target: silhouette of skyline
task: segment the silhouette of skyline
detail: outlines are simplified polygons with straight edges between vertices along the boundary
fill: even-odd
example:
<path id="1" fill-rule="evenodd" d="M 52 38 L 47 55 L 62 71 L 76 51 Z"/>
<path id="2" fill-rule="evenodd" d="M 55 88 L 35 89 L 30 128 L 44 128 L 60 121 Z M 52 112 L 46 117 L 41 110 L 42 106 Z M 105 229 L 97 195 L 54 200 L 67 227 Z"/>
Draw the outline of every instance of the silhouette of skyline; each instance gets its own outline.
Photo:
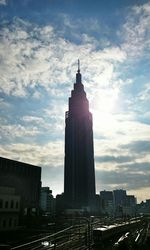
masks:
<path id="1" fill-rule="evenodd" d="M 65 115 L 65 152 L 64 175 L 64 197 L 67 209 L 68 208 L 74 209 L 77 208 L 81 209 L 86 207 L 90 210 L 92 210 L 92 207 L 95 200 L 96 191 L 95 190 L 95 176 L 94 157 L 93 134 L 93 120 L 92 115 L 89 111 L 89 103 L 84 90 L 84 86 L 82 82 L 82 76 L 80 72 L 80 62 L 78 58 L 78 69 L 76 75 L 76 82 L 74 83 L 74 87 L 71 92 L 71 96 L 69 99 L 69 108 Z"/>
<path id="2" fill-rule="evenodd" d="M 0 101 L 1 109 L 0 113 L 1 121 L 0 135 L 1 141 L 0 156 L 42 167 L 42 180 L 43 186 L 49 186 L 55 195 L 63 192 L 64 172 L 64 133 L 65 127 L 64 116 L 67 109 L 67 102 L 78 65 L 77 59 L 81 59 L 81 68 L 84 86 L 90 106 L 90 111 L 93 115 L 93 125 L 95 160 L 96 192 L 103 190 L 125 189 L 130 194 L 134 194 L 139 201 L 149 198 L 150 168 L 149 155 L 150 151 L 149 76 L 149 41 L 150 5 L 149 1 L 107 1 L 82 1 L 51 1 L 47 0 L 43 2 L 39 0 L 25 1 L 5 1 L 0 1 L 1 22 L 0 55 Z"/>

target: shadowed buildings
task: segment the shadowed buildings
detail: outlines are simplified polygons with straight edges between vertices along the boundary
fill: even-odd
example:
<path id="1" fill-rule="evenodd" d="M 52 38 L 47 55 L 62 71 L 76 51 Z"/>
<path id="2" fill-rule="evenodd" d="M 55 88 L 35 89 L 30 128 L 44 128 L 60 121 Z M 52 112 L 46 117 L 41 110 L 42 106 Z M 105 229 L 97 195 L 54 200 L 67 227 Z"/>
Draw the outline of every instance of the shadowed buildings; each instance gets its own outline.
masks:
<path id="1" fill-rule="evenodd" d="M 40 198 L 40 207 L 42 211 L 43 214 L 50 216 L 54 216 L 55 212 L 55 199 L 52 194 L 52 189 L 51 191 L 49 187 L 41 187 Z"/>
<path id="2" fill-rule="evenodd" d="M 69 111 L 66 112 L 65 121 L 65 162 L 64 185 L 64 190 L 65 208 L 70 209 L 82 209 L 90 212 L 93 208 L 95 199 L 95 177 L 94 162 L 93 139 L 92 115 L 89 111 L 89 103 L 86 97 L 86 93 L 85 93 L 81 78 L 79 63 L 78 60 L 78 70 L 76 76 L 76 83 L 74 84 L 74 88 L 71 93 L 71 97 L 69 99 Z"/>
<path id="3" fill-rule="evenodd" d="M 32 212 L 36 213 L 39 209 L 40 188 L 41 186 L 41 168 L 33 165 L 8 159 L 0 157 L 0 186 L 2 187 L 6 187 L 13 188 L 15 191 L 15 195 L 19 195 L 20 197 L 20 206 L 22 213 L 28 213 Z"/>
<path id="4" fill-rule="evenodd" d="M 114 214 L 114 196 L 112 191 L 104 191 L 106 190 L 102 191 L 101 190 L 100 195 L 102 205 L 101 209 L 103 214 L 107 214 L 111 216 Z"/>
<path id="5" fill-rule="evenodd" d="M 101 206 L 102 204 L 101 210 L 102 208 L 102 214 L 105 215 L 114 216 L 116 217 L 135 216 L 136 210 L 136 199 L 134 195 L 127 195 L 126 190 L 118 189 L 120 190 L 106 191 L 105 190 L 100 192 Z"/>
<path id="6" fill-rule="evenodd" d="M 14 188 L 6 187 L 0 187 L 0 231 L 14 230 L 17 229 L 19 223 L 20 207 L 20 196 L 15 194 L 15 190 Z"/>

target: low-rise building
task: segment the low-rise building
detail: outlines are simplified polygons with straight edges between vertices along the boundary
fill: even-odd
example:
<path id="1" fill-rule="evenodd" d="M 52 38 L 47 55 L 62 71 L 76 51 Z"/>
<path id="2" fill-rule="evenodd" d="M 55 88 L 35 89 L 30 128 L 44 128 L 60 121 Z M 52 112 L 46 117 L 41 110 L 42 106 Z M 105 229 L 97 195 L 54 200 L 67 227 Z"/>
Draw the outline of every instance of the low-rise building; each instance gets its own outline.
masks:
<path id="1" fill-rule="evenodd" d="M 41 167 L 35 166 L 27 163 L 16 161 L 9 159 L 1 157 L 0 158 L 0 185 L 4 187 L 7 187 L 14 188 L 17 195 L 19 195 L 21 199 L 20 202 L 20 206 L 22 214 L 23 216 L 24 212 L 29 214 L 31 210 L 36 212 L 34 213 L 38 213 L 39 207 L 40 190 L 41 184 Z"/>
<path id="2" fill-rule="evenodd" d="M 150 215 L 150 199 L 146 199 L 145 203 L 143 200 L 140 204 L 137 204 L 137 213 L 140 214 L 146 215 Z"/>
<path id="3" fill-rule="evenodd" d="M 13 230 L 17 229 L 19 222 L 20 204 L 20 196 L 15 194 L 15 188 L 5 187 L 0 187 L 0 231 Z"/>

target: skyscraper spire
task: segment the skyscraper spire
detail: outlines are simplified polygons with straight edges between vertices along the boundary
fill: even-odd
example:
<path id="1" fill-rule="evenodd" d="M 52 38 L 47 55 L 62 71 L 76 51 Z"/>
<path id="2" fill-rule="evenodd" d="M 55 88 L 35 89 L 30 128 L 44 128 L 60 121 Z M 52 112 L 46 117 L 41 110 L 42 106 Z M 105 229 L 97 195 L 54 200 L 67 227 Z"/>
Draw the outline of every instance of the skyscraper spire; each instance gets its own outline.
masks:
<path id="1" fill-rule="evenodd" d="M 76 83 L 81 83 L 81 79 L 80 68 L 80 60 L 78 58 L 78 68 L 76 76 Z"/>
<path id="2" fill-rule="evenodd" d="M 78 74 L 80 71 L 80 60 L 78 58 Z"/>

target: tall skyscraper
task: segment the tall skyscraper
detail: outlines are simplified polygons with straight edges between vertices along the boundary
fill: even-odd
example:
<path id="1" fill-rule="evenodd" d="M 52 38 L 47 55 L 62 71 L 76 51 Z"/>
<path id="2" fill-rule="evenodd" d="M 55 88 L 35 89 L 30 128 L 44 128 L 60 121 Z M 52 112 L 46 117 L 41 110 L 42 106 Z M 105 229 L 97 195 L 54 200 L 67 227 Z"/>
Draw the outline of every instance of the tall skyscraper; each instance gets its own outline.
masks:
<path id="1" fill-rule="evenodd" d="M 95 178 L 94 161 L 93 138 L 92 115 L 89 111 L 89 103 L 86 97 L 86 93 L 85 93 L 81 78 L 80 69 L 80 64 L 78 59 L 78 70 L 76 76 L 76 83 L 74 84 L 74 88 L 71 93 L 71 97 L 69 99 L 69 111 L 66 112 L 65 121 L 65 162 L 64 185 L 64 193 L 65 203 L 66 208 L 75 209 L 83 209 L 91 210 L 94 205 L 95 193 Z"/>

